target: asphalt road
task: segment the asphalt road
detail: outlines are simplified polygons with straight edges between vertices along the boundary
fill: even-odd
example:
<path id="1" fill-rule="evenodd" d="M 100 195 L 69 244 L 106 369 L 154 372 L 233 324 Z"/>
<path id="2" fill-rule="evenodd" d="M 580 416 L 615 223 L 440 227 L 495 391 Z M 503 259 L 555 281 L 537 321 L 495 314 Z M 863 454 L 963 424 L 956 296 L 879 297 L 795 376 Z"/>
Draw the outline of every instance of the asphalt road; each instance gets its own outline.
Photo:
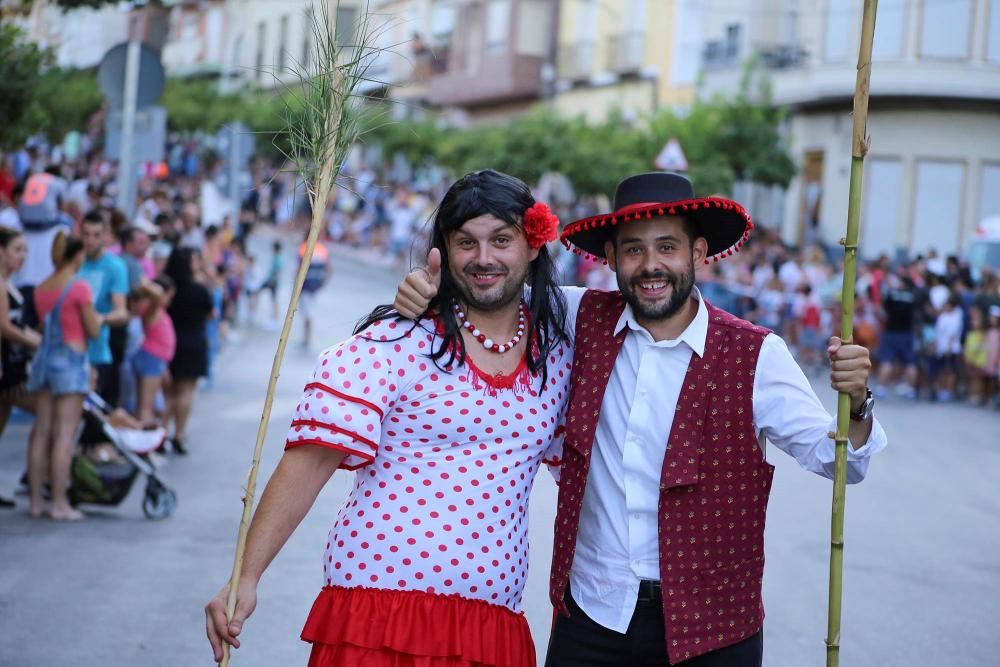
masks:
<path id="1" fill-rule="evenodd" d="M 180 497 L 176 515 L 160 523 L 143 518 L 137 491 L 119 508 L 91 512 L 86 522 L 70 525 L 28 520 L 23 498 L 19 509 L 0 513 L 0 665 L 21 667 L 141 665 L 171 667 L 213 664 L 204 632 L 202 606 L 228 578 L 241 508 L 241 496 L 278 334 L 254 328 L 230 345 L 220 360 L 215 388 L 199 393 L 190 434 L 190 457 L 170 460 L 164 471 Z M 1000 498 L 1000 413 L 956 405 L 936 405 L 886 400 L 876 410 L 890 437 L 890 447 L 873 461 L 868 480 L 848 491 L 842 666 L 994 666 L 1000 654 Z M 791 459 L 776 451 L 772 458 L 777 467 L 767 529 L 765 665 L 776 667 L 824 664 L 831 484 L 799 469 Z M 305 665 L 308 648 L 297 636 L 322 579 L 320 556 L 329 524 L 351 484 L 351 473 L 338 473 L 262 580 L 258 609 L 248 624 L 233 666 Z M 320 297 L 315 350 L 303 350 L 293 337 L 279 385 L 261 472 L 261 488 L 280 456 L 285 428 L 319 347 L 347 336 L 356 320 L 377 303 L 390 301 L 399 272 L 373 265 L 357 253 L 337 252 L 334 278 Z M 531 571 L 526 590 L 526 612 L 542 657 L 551 620 L 547 583 L 556 488 L 545 472 L 538 476 L 531 503 Z M 0 442 L 0 490 L 11 491 L 23 467 L 28 424 L 23 421 L 10 425 Z M 816 387 L 831 408 L 835 399 L 819 379 Z"/>

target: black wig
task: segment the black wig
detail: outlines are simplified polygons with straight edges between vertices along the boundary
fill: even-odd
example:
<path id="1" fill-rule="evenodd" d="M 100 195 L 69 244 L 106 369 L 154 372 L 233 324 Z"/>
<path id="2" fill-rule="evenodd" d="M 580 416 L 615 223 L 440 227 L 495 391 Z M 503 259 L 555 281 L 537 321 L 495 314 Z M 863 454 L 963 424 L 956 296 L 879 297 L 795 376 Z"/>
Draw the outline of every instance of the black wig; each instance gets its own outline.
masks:
<path id="1" fill-rule="evenodd" d="M 426 311 L 441 319 L 441 344 L 428 355 L 439 367 L 448 368 L 454 363 L 464 364 L 466 356 L 465 344 L 452 306 L 458 302 L 459 293 L 451 273 L 446 244 L 447 236 L 461 227 L 469 220 L 485 215 L 491 215 L 522 230 L 522 214 L 536 203 L 530 190 L 520 179 L 488 169 L 467 174 L 453 184 L 443 198 L 434 216 L 428 249 L 437 247 L 441 255 L 441 286 Z M 565 330 L 566 303 L 556 280 L 556 266 L 544 245 L 529 268 L 527 279 L 530 293 L 527 305 L 529 309 L 531 341 L 527 348 L 527 366 L 533 374 L 542 374 L 543 389 L 547 378 L 546 358 L 561 343 L 569 339 Z M 358 324 L 354 333 L 360 333 L 377 321 L 385 319 L 401 319 L 392 306 L 384 305 L 376 308 Z"/>

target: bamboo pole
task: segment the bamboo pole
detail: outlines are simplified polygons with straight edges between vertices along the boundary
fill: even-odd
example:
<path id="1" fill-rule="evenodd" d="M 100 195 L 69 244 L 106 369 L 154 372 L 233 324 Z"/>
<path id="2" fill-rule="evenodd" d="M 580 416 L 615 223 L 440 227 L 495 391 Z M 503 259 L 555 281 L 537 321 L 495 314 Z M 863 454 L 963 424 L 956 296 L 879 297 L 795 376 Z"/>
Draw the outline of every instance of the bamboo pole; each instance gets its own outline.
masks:
<path id="1" fill-rule="evenodd" d="M 270 418 L 277 382 L 305 278 L 320 233 L 323 227 L 323 218 L 330 193 L 330 186 L 321 186 L 315 197 L 310 228 L 306 243 L 306 250 L 295 278 L 292 294 L 281 331 L 272 367 L 251 465 L 242 498 L 243 506 L 226 607 L 227 619 L 231 619 L 235 611 L 238 585 L 241 576 L 247 536 L 256 494 L 256 486 L 260 460 Z M 224 656 L 220 664 L 224 667 L 229 666 L 230 646 L 224 643 Z M 332 163 L 326 163 L 320 169 L 329 170 L 333 168 Z"/>
<path id="2" fill-rule="evenodd" d="M 853 130 L 847 234 L 841 242 L 844 246 L 844 273 L 841 303 L 841 324 L 840 337 L 846 343 L 852 341 L 859 223 L 862 188 L 863 162 L 869 146 L 866 130 L 869 101 L 872 45 L 874 34 L 877 0 L 865 0 L 864 4 L 853 111 Z M 827 667 L 838 667 L 839 661 L 842 597 L 844 537 L 848 435 L 851 407 L 849 394 L 841 392 L 838 397 L 837 430 L 835 437 L 835 459 L 831 527 L 827 644 Z"/>
<path id="3" fill-rule="evenodd" d="M 343 161 L 361 133 L 356 118 L 349 108 L 359 83 L 367 80 L 367 72 L 375 57 L 386 50 L 374 45 L 384 27 L 373 31 L 368 0 L 363 1 L 355 28 L 355 44 L 346 47 L 340 44 L 328 5 L 324 0 L 320 0 L 319 11 L 313 11 L 311 28 L 313 39 L 312 62 L 295 63 L 289 71 L 279 73 L 292 75 L 297 83 L 285 89 L 294 101 L 287 103 L 285 131 L 292 150 L 285 156 L 305 183 L 312 209 L 312 216 L 304 254 L 297 272 L 272 366 L 252 459 L 242 497 L 243 506 L 226 604 L 227 619 L 233 618 L 255 497 L 260 460 L 270 418 L 277 383 L 302 289 L 318 238 L 324 227 L 324 215 Z M 225 643 L 221 666 L 229 667 L 230 646 Z"/>

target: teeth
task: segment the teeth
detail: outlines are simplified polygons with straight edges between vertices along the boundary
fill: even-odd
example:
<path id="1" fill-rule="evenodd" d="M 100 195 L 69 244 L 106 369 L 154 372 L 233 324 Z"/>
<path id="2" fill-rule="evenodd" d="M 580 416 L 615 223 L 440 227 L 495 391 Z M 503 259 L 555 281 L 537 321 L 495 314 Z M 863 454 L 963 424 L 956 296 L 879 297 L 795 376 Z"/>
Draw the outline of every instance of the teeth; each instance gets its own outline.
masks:
<path id="1" fill-rule="evenodd" d="M 657 282 L 653 283 L 640 283 L 640 286 L 644 289 L 653 290 L 665 288 L 667 283 L 665 282 Z"/>

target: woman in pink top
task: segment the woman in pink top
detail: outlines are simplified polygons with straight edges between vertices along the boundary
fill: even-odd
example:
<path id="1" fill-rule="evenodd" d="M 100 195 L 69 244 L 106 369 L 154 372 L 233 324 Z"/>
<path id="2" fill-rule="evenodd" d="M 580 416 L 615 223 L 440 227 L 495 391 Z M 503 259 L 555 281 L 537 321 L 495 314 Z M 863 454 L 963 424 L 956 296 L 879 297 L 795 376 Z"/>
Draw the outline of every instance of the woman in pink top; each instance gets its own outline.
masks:
<path id="1" fill-rule="evenodd" d="M 75 435 L 80 423 L 84 398 L 89 388 L 89 364 L 87 358 L 87 339 L 99 336 L 102 319 L 95 311 L 90 286 L 76 275 L 85 258 L 83 244 L 80 239 L 59 233 L 53 244 L 52 255 L 57 268 L 56 272 L 37 286 L 34 292 L 35 307 L 43 326 L 42 342 L 30 366 L 27 389 L 36 393 L 36 424 L 29 443 L 28 473 L 30 493 L 30 516 L 39 517 L 46 513 L 43 497 L 43 485 L 46 477 L 50 478 L 52 502 L 47 514 L 57 520 L 78 520 L 84 518 L 83 514 L 71 506 L 67 496 Z"/>
<path id="2" fill-rule="evenodd" d="M 171 279 L 164 275 L 152 282 L 144 281 L 132 297 L 130 305 L 134 314 L 141 314 L 144 333 L 144 341 L 141 347 L 132 358 L 132 364 L 138 376 L 138 393 L 139 419 L 144 427 L 156 425 L 154 409 L 156 396 L 159 390 L 168 365 L 173 358 L 176 346 L 176 336 L 172 321 L 166 310 L 174 293 L 174 285 Z"/>

